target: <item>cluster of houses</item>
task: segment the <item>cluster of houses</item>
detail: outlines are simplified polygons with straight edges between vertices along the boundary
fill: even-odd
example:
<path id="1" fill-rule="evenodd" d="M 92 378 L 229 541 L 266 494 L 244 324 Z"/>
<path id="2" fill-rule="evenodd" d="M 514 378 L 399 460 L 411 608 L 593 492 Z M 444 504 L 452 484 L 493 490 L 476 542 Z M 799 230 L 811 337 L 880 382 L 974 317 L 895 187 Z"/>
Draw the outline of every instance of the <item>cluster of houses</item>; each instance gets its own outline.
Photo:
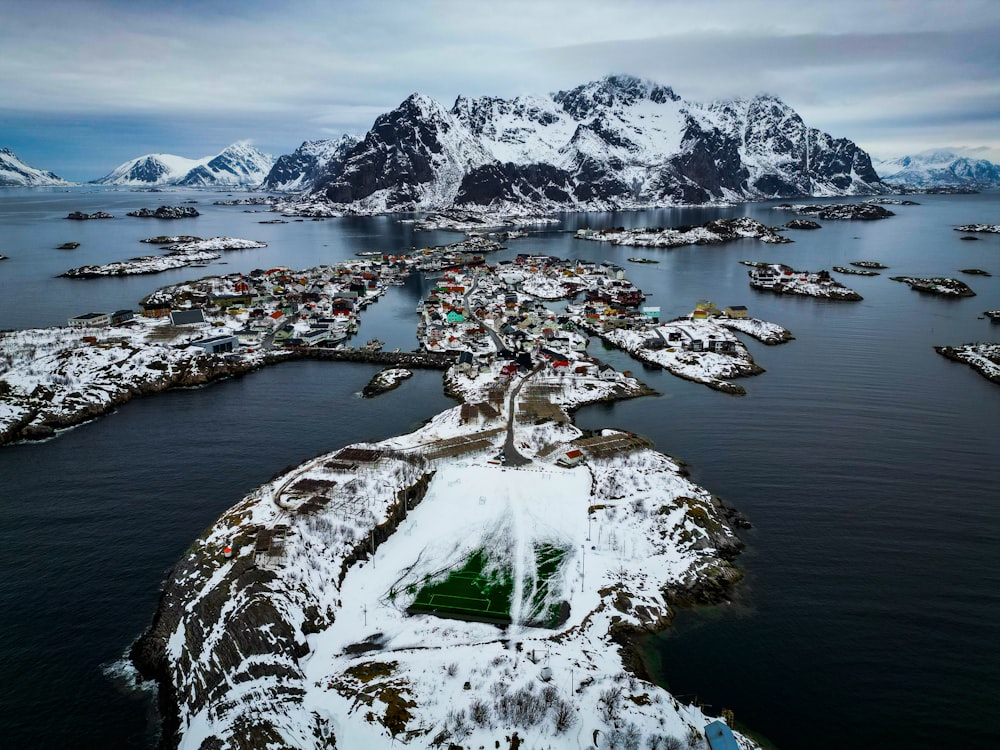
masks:
<path id="1" fill-rule="evenodd" d="M 325 265 L 302 271 L 279 267 L 204 279 L 162 288 L 142 301 L 140 313 L 144 319 L 169 319 L 173 326 L 196 326 L 211 324 L 215 330 L 212 336 L 187 342 L 215 353 L 262 346 L 330 346 L 344 341 L 358 331 L 360 311 L 384 293 L 390 285 L 401 284 L 413 270 L 435 271 L 443 268 L 483 264 L 483 253 L 502 248 L 497 242 L 483 238 L 472 238 L 449 246 L 423 249 L 408 255 L 366 253 L 363 259 L 335 265 Z M 113 313 L 93 312 L 71 318 L 67 321 L 72 328 L 94 328 L 122 325 L 134 317 L 134 311 L 122 310 Z"/>
<path id="2" fill-rule="evenodd" d="M 417 335 L 427 351 L 453 351 L 459 353 L 458 371 L 473 379 L 499 367 L 501 377 L 536 368 L 555 373 L 615 378 L 620 376 L 611 368 L 604 368 L 586 356 L 587 339 L 584 330 L 602 334 L 614 329 L 648 332 L 645 348 L 733 354 L 737 343 L 724 329 L 697 324 L 719 317 L 747 319 L 747 307 L 740 305 L 720 309 L 710 301 L 699 301 L 687 319 L 687 325 L 660 324 L 660 307 L 643 307 L 644 294 L 625 278 L 624 270 L 612 264 L 522 254 L 510 261 L 502 261 L 491 267 L 480 265 L 446 271 L 417 309 L 421 316 Z M 554 312 L 539 301 L 536 295 L 541 292 L 550 298 L 582 296 L 582 300 L 572 304 L 563 312 Z"/>
<path id="3" fill-rule="evenodd" d="M 641 297 L 634 294 L 627 286 L 612 286 L 609 291 L 597 294 L 588 291 L 585 302 L 569 306 L 571 315 L 583 329 L 600 334 L 617 329 L 650 332 L 643 344 L 644 348 L 654 350 L 667 348 L 698 352 L 704 351 L 727 354 L 735 352 L 737 343 L 728 336 L 720 335 L 714 326 L 709 329 L 694 324 L 719 318 L 748 319 L 747 306 L 735 305 L 720 309 L 712 301 L 700 300 L 686 319 L 687 323 L 660 324 L 661 307 L 638 306 Z"/>
<path id="4" fill-rule="evenodd" d="M 611 265 L 522 254 L 510 261 L 501 261 L 492 267 L 480 266 L 446 271 L 418 308 L 421 318 L 417 333 L 423 347 L 429 351 L 455 351 L 459 353 L 458 372 L 473 378 L 498 368 L 501 379 L 512 377 L 516 373 L 539 368 L 555 374 L 572 374 L 614 379 L 622 377 L 612 368 L 600 365 L 586 356 L 587 337 L 581 333 L 571 315 L 551 310 L 524 289 L 536 289 L 540 283 L 553 282 L 545 288 L 558 289 L 562 297 L 592 291 L 614 303 L 619 294 L 633 300 L 642 298 L 641 293 L 625 281 L 622 269 Z"/>

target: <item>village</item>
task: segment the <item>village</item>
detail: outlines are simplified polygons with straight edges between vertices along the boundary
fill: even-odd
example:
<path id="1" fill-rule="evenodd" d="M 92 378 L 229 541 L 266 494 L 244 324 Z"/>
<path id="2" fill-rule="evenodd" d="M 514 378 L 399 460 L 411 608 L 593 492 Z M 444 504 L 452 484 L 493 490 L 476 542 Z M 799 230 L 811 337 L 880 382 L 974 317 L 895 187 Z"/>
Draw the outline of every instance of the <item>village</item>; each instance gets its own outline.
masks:
<path id="1" fill-rule="evenodd" d="M 7 404 L 0 426 L 4 441 L 45 436 L 111 409 L 139 392 L 153 392 L 178 385 L 195 385 L 295 357 L 353 358 L 396 366 L 454 367 L 447 386 L 458 391 L 503 391 L 515 374 L 536 371 L 566 387 L 596 381 L 621 382 L 632 374 L 617 371 L 587 352 L 592 336 L 644 363 L 727 393 L 743 394 L 746 390 L 729 380 L 763 372 L 733 332 L 741 332 L 770 344 L 791 340 L 789 332 L 778 325 L 751 318 L 745 305 L 721 307 L 699 300 L 688 314 L 671 321 L 660 321 L 661 307 L 645 306 L 645 295 L 627 279 L 624 269 L 613 263 L 524 254 L 487 266 L 486 255 L 503 247 L 497 241 L 474 235 L 458 243 L 398 255 L 372 251 L 355 260 L 301 270 L 279 267 L 215 276 L 163 287 L 143 299 L 138 310 L 85 313 L 68 319 L 68 328 L 6 333 L 2 341 Z M 376 338 L 351 346 L 363 311 L 414 272 L 442 275 L 418 307 L 420 352 L 380 352 L 384 343 Z M 122 367 L 135 369 L 122 378 Z"/>
<path id="2" fill-rule="evenodd" d="M 390 367 L 374 394 L 396 386 L 407 376 L 397 365 L 414 352 L 378 352 L 380 341 L 349 347 L 365 309 L 414 272 L 437 279 L 416 310 L 420 354 L 441 364 L 446 391 L 461 402 L 414 432 L 374 444 L 357 444 L 305 463 L 249 495 L 194 545 L 178 572 L 176 601 L 197 602 L 223 583 L 238 598 L 253 574 L 277 577 L 258 614 L 278 631 L 306 634 L 247 641 L 238 622 L 223 621 L 236 672 L 258 663 L 280 663 L 286 677 L 267 686 L 248 675 L 246 686 L 274 697 L 252 703 L 260 721 L 289 732 L 300 712 L 323 706 L 318 735 L 379 745 L 403 739 L 423 744 L 449 737 L 487 741 L 504 724 L 536 742 L 574 731 L 649 738 L 657 744 L 717 731 L 730 746 L 756 746 L 720 721 L 629 674 L 613 643 L 627 644 L 630 634 L 665 628 L 676 603 L 696 595 L 715 601 L 741 576 L 730 560 L 740 549 L 721 502 L 686 479 L 682 468 L 641 436 L 617 430 L 582 431 L 570 415 L 582 405 L 650 394 L 629 370 L 619 371 L 587 352 L 593 336 L 641 361 L 722 391 L 741 392 L 726 379 L 760 372 L 734 330 L 773 344 L 792 338 L 784 328 L 750 317 L 747 307 L 698 301 L 688 314 L 666 322 L 617 264 L 524 253 L 487 265 L 486 254 L 502 246 L 474 236 L 458 244 L 397 255 L 370 251 L 355 260 L 298 271 L 280 267 L 210 277 L 161 288 L 144 299 L 137 311 L 93 312 L 71 318 L 66 328 L 13 332 L 0 340 L 0 381 L 12 413 L 0 414 L 5 435 L 22 436 L 9 423 L 38 425 L 61 410 L 65 427 L 75 412 L 92 418 L 137 393 L 206 382 L 191 375 L 219 370 L 221 377 L 300 356 L 368 351 Z M 192 639 L 201 609 L 184 607 L 161 619 L 174 687 L 182 698 L 179 720 L 188 742 L 242 730 L 243 688 L 234 688 L 224 705 L 207 704 L 191 686 L 208 679 L 216 661 L 184 656 L 213 654 L 223 641 Z M 440 669 L 450 676 L 454 668 L 426 652 L 428 642 L 462 654 L 452 701 L 464 705 L 468 683 L 495 693 L 493 702 L 443 714 L 431 687 Z M 540 679 L 536 719 L 505 715 L 509 700 L 528 700 Z M 360 694 L 371 711 L 356 717 L 351 706 Z M 377 655 L 391 643 L 392 662 Z"/>
<path id="3" fill-rule="evenodd" d="M 298 271 L 280 267 L 206 278 L 161 288 L 142 300 L 140 311 L 89 312 L 69 319 L 68 326 L 85 334 L 81 343 L 98 343 L 96 329 L 143 326 L 164 341 L 172 331 L 174 346 L 194 346 L 209 354 L 243 356 L 280 349 L 341 348 L 358 332 L 361 312 L 413 272 L 444 273 L 419 308 L 418 338 L 425 352 L 454 354 L 457 372 L 469 378 L 501 379 L 542 364 L 557 375 L 593 376 L 613 380 L 621 375 L 587 354 L 588 335 L 595 335 L 646 363 L 666 368 L 680 376 L 737 394 L 744 390 L 720 379 L 762 372 L 731 330 L 740 330 L 771 344 L 792 338 L 782 327 L 749 318 L 746 306 L 734 305 L 721 310 L 711 302 L 699 301 L 687 317 L 661 324 L 659 307 L 644 306 L 644 295 L 616 264 L 524 254 L 486 266 L 485 255 L 502 247 L 495 241 L 474 235 L 460 243 L 397 255 L 369 252 L 357 260 Z M 383 343 L 373 338 L 356 349 L 377 352 Z M 564 299 L 576 300 L 561 311 L 545 304 Z"/>

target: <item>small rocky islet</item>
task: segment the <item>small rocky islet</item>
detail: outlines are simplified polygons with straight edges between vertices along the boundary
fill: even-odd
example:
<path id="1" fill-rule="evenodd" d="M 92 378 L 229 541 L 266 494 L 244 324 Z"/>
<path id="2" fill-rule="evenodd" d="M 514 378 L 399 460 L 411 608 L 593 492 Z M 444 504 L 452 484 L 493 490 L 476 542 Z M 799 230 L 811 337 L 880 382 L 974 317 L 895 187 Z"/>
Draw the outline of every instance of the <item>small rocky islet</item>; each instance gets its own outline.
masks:
<path id="1" fill-rule="evenodd" d="M 697 226 L 685 225 L 670 228 L 652 227 L 627 229 L 623 227 L 602 230 L 582 229 L 576 231 L 574 237 L 578 239 L 607 242 L 613 245 L 664 248 L 671 248 L 692 245 L 715 245 L 742 239 L 753 238 L 769 244 L 781 244 L 794 242 L 779 233 L 777 229 L 749 217 L 740 217 L 732 219 L 716 219 Z"/>
<path id="2" fill-rule="evenodd" d="M 1000 234 L 1000 224 L 994 224 L 974 223 L 972 224 L 967 224 L 954 227 L 955 231 L 971 233 L 989 233 Z M 971 238 L 975 240 L 979 238 Z M 966 239 L 964 236 L 962 239 Z"/>
<path id="3" fill-rule="evenodd" d="M 99 211 L 92 213 L 87 213 L 79 211 L 72 211 L 66 217 L 66 219 L 80 221 L 88 220 L 109 219 L 116 218 L 111 214 L 103 211 Z"/>
<path id="4" fill-rule="evenodd" d="M 946 277 L 932 277 L 926 278 L 903 276 L 890 277 L 891 280 L 908 284 L 913 290 L 933 295 L 956 298 L 977 296 L 973 290 L 960 280 Z"/>
<path id="5" fill-rule="evenodd" d="M 375 374 L 367 385 L 362 389 L 362 396 L 366 398 L 371 398 L 395 389 L 399 387 L 403 381 L 413 376 L 413 372 L 410 369 L 394 367 L 385 369 Z"/>
<path id="6" fill-rule="evenodd" d="M 865 276 L 876 276 L 881 275 L 876 271 L 859 268 L 852 268 L 837 265 L 832 266 L 832 270 L 838 273 L 850 275 Z"/>
<path id="7" fill-rule="evenodd" d="M 829 219 L 864 221 L 869 221 L 885 219 L 895 215 L 893 212 L 873 203 L 866 202 L 862 203 L 838 204 L 791 204 L 785 203 L 774 206 L 774 210 L 781 210 L 792 211 L 801 215 L 815 216 L 822 219 Z"/>
<path id="8" fill-rule="evenodd" d="M 190 206 L 161 206 L 155 209 L 142 208 L 135 211 L 128 212 L 127 215 L 131 217 L 163 219 L 171 219 L 192 218 L 201 215 L 196 209 Z"/>

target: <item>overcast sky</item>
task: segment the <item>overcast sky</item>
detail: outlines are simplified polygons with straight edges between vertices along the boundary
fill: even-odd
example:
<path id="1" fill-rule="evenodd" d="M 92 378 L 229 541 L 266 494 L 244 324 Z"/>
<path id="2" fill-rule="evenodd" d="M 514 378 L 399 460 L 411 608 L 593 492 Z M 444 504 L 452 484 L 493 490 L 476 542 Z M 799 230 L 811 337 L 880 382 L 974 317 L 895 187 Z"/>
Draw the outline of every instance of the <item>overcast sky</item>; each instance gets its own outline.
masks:
<path id="1" fill-rule="evenodd" d="M 896 155 L 936 147 L 986 147 L 980 155 L 1000 162 L 1000 0 L 699 0 L 490 0 L 245 0 L 0 0 L 0 141 L 30 164 L 75 180 L 95 179 L 129 158 L 156 151 L 196 158 L 216 153 L 233 141 L 247 139 L 275 155 L 292 151 L 305 139 L 364 133 L 375 118 L 417 90 L 450 105 L 458 94 L 509 96 L 566 89 L 611 73 L 631 73 L 672 87 L 684 99 L 699 101 L 772 92 L 797 110 L 809 125 L 855 141 L 875 155 Z"/>

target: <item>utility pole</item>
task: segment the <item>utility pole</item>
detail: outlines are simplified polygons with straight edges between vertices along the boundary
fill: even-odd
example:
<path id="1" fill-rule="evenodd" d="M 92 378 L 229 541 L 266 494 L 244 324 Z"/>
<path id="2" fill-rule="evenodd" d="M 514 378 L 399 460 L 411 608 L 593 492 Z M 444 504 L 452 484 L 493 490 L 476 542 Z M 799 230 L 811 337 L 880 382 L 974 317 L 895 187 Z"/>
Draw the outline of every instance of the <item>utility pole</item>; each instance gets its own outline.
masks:
<path id="1" fill-rule="evenodd" d="M 585 545 L 581 544 L 581 550 L 582 554 L 581 563 L 581 592 L 583 592 L 585 584 Z"/>

